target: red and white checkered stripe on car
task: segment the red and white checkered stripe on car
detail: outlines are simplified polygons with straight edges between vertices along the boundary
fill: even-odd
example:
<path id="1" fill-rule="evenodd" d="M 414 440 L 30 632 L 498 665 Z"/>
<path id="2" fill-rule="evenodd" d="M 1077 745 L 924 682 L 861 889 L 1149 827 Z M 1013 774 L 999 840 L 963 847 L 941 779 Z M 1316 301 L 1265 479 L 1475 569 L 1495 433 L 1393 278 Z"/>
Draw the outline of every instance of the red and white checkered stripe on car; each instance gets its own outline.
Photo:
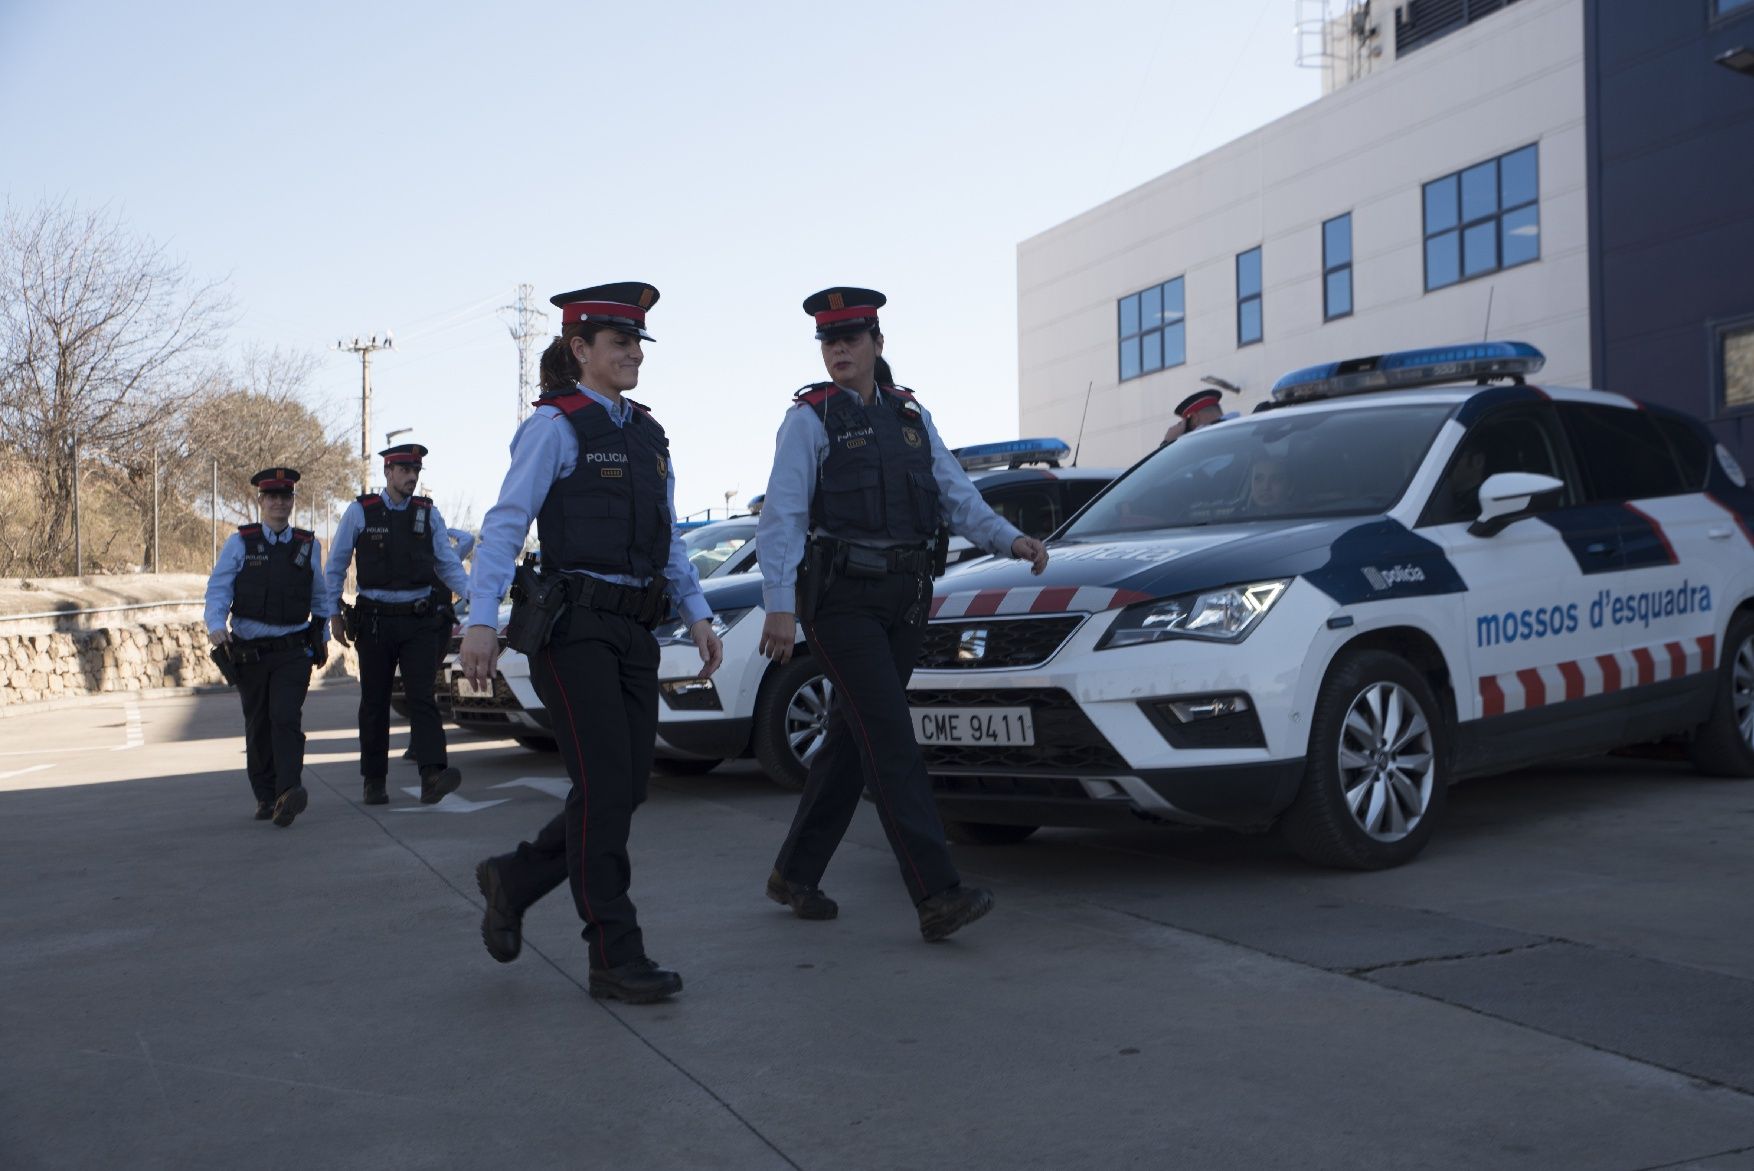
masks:
<path id="1" fill-rule="evenodd" d="M 1491 717 L 1596 696 L 1712 670 L 1716 665 L 1716 643 L 1714 635 L 1694 639 L 1657 643 L 1588 658 L 1482 677 L 1478 681 L 1482 717 Z"/>
<path id="2" fill-rule="evenodd" d="M 930 613 L 932 619 L 987 616 L 1087 612 L 1099 612 L 1148 600 L 1153 596 L 1135 591 L 1101 587 L 1020 587 L 1009 589 L 996 589 L 960 592 L 934 598 Z"/>

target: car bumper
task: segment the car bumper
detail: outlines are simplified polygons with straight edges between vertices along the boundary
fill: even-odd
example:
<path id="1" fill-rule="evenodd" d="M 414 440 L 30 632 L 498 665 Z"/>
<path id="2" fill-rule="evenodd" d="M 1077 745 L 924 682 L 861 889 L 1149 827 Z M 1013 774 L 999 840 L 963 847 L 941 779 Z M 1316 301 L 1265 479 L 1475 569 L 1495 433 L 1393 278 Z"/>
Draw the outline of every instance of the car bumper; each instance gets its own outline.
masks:
<path id="1" fill-rule="evenodd" d="M 1300 759 L 1183 770 L 1152 770 L 1096 776 L 934 771 L 931 778 L 940 815 L 947 820 L 1022 825 L 1103 827 L 1145 821 L 1250 829 L 1267 826 L 1290 804 L 1301 781 L 1305 761 Z"/>
<path id="2" fill-rule="evenodd" d="M 749 747 L 752 721 L 748 719 L 725 718 L 721 719 L 660 722 L 658 735 L 655 743 L 656 755 L 662 758 L 703 759 L 730 759 L 742 756 Z"/>

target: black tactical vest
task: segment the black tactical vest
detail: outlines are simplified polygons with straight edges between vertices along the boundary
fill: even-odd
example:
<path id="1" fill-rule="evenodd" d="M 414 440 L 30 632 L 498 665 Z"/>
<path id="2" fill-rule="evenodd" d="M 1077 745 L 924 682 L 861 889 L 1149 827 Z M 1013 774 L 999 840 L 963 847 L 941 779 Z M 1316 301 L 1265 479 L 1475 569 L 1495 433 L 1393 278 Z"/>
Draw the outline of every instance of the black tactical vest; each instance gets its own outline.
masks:
<path id="1" fill-rule="evenodd" d="M 364 524 L 355 544 L 357 583 L 360 588 L 397 590 L 425 588 L 434 581 L 436 563 L 433 551 L 433 512 L 431 499 L 419 496 L 411 497 L 405 508 L 393 511 L 379 494 L 356 497 L 364 513 Z"/>
<path id="2" fill-rule="evenodd" d="M 644 407 L 636 403 L 624 426 L 617 427 L 604 407 L 580 390 L 541 399 L 537 404 L 558 407 L 570 423 L 578 440 L 578 459 L 574 472 L 552 483 L 536 520 L 543 568 L 589 570 L 597 573 L 652 577 L 662 573 L 668 561 L 672 535 L 672 519 L 668 502 L 669 451 L 665 433 Z"/>
<path id="3" fill-rule="evenodd" d="M 881 387 L 881 398 L 866 406 L 856 397 L 831 384 L 818 384 L 797 393 L 795 401 L 818 412 L 828 437 L 828 451 L 820 469 L 810 515 L 814 528 L 845 541 L 885 544 L 920 544 L 932 539 L 940 524 L 939 490 L 932 473 L 930 444 L 925 424 L 909 390 L 896 387 Z"/>
<path id="4" fill-rule="evenodd" d="M 313 565 L 314 533 L 296 528 L 291 529 L 291 539 L 271 544 L 260 523 L 241 526 L 238 530 L 245 549 L 243 566 L 235 580 L 231 615 L 270 624 L 287 626 L 304 623 L 309 619 L 315 569 Z"/>

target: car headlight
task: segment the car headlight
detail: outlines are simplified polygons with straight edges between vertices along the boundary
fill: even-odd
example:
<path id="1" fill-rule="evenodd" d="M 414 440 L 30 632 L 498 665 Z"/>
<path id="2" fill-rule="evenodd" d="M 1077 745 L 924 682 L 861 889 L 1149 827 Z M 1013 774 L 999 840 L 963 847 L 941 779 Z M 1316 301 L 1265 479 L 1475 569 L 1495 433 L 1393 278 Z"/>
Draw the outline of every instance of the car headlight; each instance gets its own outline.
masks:
<path id="1" fill-rule="evenodd" d="M 1237 643 L 1246 637 L 1289 586 L 1289 579 L 1279 579 L 1157 599 L 1125 608 L 1099 642 L 1097 649 L 1129 646 L 1177 638 L 1193 638 Z"/>
<path id="2" fill-rule="evenodd" d="M 654 630 L 654 635 L 660 644 L 692 644 L 688 621 L 679 618 L 659 624 Z M 712 630 L 721 638 L 752 608 L 747 607 L 715 613 L 712 618 Z"/>

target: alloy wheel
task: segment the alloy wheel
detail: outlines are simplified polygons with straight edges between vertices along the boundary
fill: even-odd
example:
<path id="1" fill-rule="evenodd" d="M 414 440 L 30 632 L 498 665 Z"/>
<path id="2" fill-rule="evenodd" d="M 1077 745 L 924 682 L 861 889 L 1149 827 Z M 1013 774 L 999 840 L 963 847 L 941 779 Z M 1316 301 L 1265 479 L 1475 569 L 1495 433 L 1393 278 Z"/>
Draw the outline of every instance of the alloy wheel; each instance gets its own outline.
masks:
<path id="1" fill-rule="evenodd" d="M 818 675 L 808 680 L 795 691 L 788 702 L 784 719 L 784 732 L 788 746 L 795 758 L 807 768 L 820 748 L 826 734 L 826 726 L 833 695 L 833 685 L 826 675 Z"/>
<path id="2" fill-rule="evenodd" d="M 1338 748 L 1339 773 L 1347 807 L 1358 826 L 1373 839 L 1386 842 L 1401 840 L 1417 826 L 1430 804 L 1436 776 L 1433 734 L 1426 716 L 1416 698 L 1405 688 L 1393 682 L 1376 682 L 1366 687 L 1354 700 L 1343 723 Z M 1750 649 L 1749 666 L 1754 682 L 1754 648 Z"/>

